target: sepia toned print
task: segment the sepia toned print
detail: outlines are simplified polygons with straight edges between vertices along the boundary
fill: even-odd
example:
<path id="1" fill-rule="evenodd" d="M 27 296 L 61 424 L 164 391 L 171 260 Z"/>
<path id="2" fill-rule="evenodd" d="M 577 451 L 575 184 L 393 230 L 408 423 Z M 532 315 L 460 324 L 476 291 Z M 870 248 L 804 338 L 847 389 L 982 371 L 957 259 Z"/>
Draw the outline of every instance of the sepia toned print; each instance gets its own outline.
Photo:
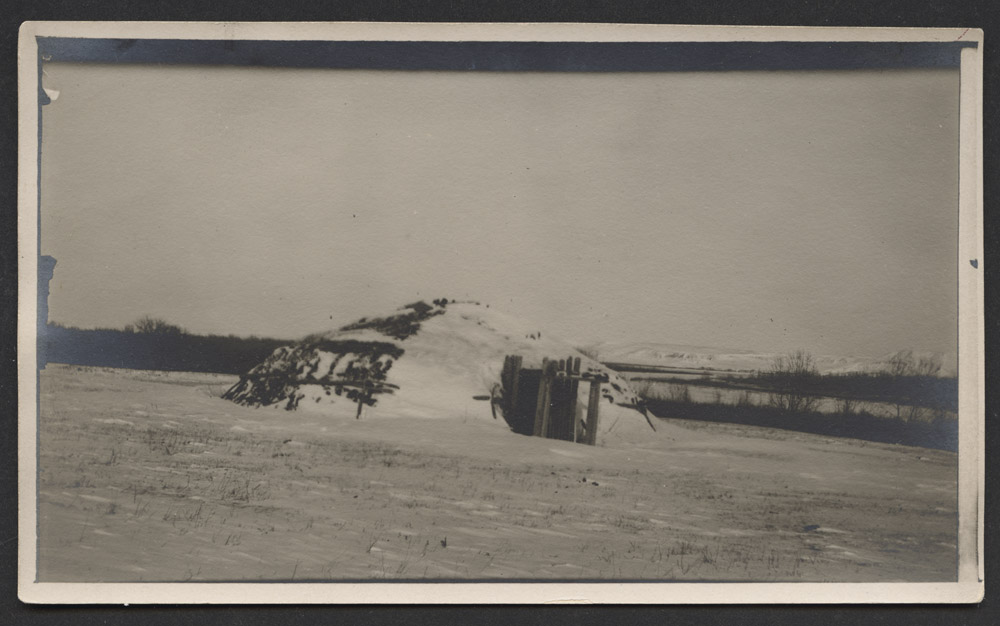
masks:
<path id="1" fill-rule="evenodd" d="M 36 126 L 20 156 L 37 174 L 37 187 L 22 196 L 22 281 L 38 298 L 21 298 L 22 340 L 34 358 L 22 371 L 22 596 L 32 602 L 80 601 L 77 584 L 97 584 L 94 601 L 388 602 L 540 602 L 573 598 L 596 602 L 973 601 L 981 592 L 981 299 L 977 132 L 980 38 L 948 31 L 870 32 L 870 40 L 801 29 L 796 37 L 743 29 L 640 28 L 624 39 L 610 30 L 466 27 L 466 38 L 417 25 L 243 26 L 156 30 L 150 25 L 75 25 L 92 36 L 81 40 L 70 25 L 40 25 L 29 46 L 38 72 L 22 57 L 22 125 Z"/>

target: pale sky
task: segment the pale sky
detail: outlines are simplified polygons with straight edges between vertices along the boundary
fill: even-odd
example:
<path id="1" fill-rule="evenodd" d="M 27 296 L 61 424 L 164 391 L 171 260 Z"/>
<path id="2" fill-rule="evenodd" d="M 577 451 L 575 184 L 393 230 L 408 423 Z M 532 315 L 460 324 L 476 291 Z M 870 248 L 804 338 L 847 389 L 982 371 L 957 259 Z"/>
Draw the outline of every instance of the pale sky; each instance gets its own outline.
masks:
<path id="1" fill-rule="evenodd" d="M 957 308 L 958 70 L 589 74 L 379 71 L 68 64 L 46 64 L 43 84 L 60 95 L 43 109 L 41 253 L 58 259 L 50 296 L 50 320 L 82 327 L 119 327 L 147 313 L 197 332 L 294 338 L 388 311 L 417 299 L 471 299 L 490 304 L 570 341 L 651 341 L 775 351 L 803 348 L 816 353 L 873 356 L 904 348 L 955 353 Z"/>

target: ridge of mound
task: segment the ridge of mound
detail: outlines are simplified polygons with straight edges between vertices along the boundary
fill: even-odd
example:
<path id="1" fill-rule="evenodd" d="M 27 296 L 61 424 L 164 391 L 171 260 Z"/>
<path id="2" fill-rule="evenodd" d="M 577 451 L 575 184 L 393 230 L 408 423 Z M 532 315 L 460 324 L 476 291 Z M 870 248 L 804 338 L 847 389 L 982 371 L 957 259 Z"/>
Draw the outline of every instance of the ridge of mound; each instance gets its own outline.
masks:
<path id="1" fill-rule="evenodd" d="M 439 299 L 430 304 L 422 301 L 409 304 L 386 316 L 361 319 L 329 332 L 310 335 L 295 344 L 278 348 L 264 361 L 251 369 L 222 397 L 242 405 L 316 411 L 353 416 L 363 408 L 365 416 L 492 419 L 489 404 L 473 398 L 490 395 L 508 354 L 522 355 L 524 368 L 539 368 L 543 358 L 580 357 L 582 371 L 606 374 L 610 381 L 602 387 L 601 423 L 598 435 L 638 427 L 645 434 L 652 432 L 642 413 L 635 408 L 640 400 L 622 376 L 555 338 L 549 336 L 519 320 L 476 302 L 458 302 Z M 585 386 L 578 399 L 582 407 L 588 400 Z"/>

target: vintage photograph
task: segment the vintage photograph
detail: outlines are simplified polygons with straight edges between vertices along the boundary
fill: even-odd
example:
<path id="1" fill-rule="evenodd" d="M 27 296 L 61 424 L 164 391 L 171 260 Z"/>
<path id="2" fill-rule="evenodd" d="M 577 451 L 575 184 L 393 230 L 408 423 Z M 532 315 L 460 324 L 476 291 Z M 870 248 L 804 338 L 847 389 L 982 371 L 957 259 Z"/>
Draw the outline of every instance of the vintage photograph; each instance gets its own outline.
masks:
<path id="1" fill-rule="evenodd" d="M 980 589 L 981 337 L 981 251 L 975 118 L 982 31 L 823 39 L 803 28 L 792 41 L 772 32 L 654 30 L 563 40 L 560 31 L 501 30 L 499 37 L 452 31 L 375 37 L 342 25 L 325 36 L 284 27 L 280 37 L 206 26 L 192 36 L 152 36 L 124 25 L 80 36 L 41 29 L 28 39 L 37 56 L 22 62 L 21 124 L 38 130 L 22 138 L 22 181 L 22 278 L 38 292 L 22 292 L 22 337 L 36 357 L 22 372 L 22 574 L 22 588 L 57 583 L 276 583 L 266 593 L 317 583 L 337 594 L 338 584 L 562 583 L 583 590 L 609 583 L 697 583 L 706 590 L 742 583 L 934 583 L 928 589 Z M 683 601 L 670 586 L 640 601 Z"/>

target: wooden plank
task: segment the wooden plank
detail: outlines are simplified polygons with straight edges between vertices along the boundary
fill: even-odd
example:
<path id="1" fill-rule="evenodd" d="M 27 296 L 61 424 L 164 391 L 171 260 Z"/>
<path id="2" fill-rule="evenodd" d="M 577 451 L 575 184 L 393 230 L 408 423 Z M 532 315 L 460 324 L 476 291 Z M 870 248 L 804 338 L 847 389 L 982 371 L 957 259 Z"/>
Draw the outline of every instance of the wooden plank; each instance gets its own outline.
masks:
<path id="1" fill-rule="evenodd" d="M 568 383 L 568 389 L 567 393 L 568 397 L 566 412 L 566 439 L 576 443 L 577 439 L 578 422 L 577 417 L 578 393 L 578 381 L 571 379 Z"/>
<path id="2" fill-rule="evenodd" d="M 569 415 L 572 431 L 572 441 L 577 442 L 579 438 L 580 422 L 577 418 L 577 410 L 579 390 L 579 382 L 578 377 L 580 372 L 581 360 L 578 356 L 572 359 L 573 364 L 571 371 L 572 376 L 574 377 L 570 384 L 570 400 Z"/>
<path id="3" fill-rule="evenodd" d="M 566 379 L 564 382 L 564 390 L 563 401 L 564 405 L 563 414 L 563 421 L 561 427 L 560 439 L 576 442 L 576 415 L 577 399 L 576 395 L 577 383 L 573 378 L 574 374 L 574 359 L 571 354 L 566 360 L 565 367 Z"/>
<path id="4" fill-rule="evenodd" d="M 643 406 L 640 409 L 641 413 L 643 414 L 651 428 L 655 432 L 657 431 L 656 427 L 651 418 L 648 409 Z"/>
<path id="5" fill-rule="evenodd" d="M 512 367 L 514 356 L 508 354 L 505 358 L 503 368 L 501 374 L 501 385 L 503 396 L 503 408 L 506 412 L 509 406 L 508 401 L 510 391 L 512 384 Z"/>
<path id="6" fill-rule="evenodd" d="M 500 383 L 503 391 L 504 400 L 505 404 L 503 408 L 507 410 L 506 399 L 511 383 L 511 367 L 513 355 L 506 355 L 501 373 L 501 379 Z"/>
<path id="7" fill-rule="evenodd" d="M 569 381 L 563 377 L 558 377 L 553 379 L 552 385 L 550 426 L 550 438 L 562 440 L 572 440 L 570 428 L 572 421 L 568 413 L 569 401 Z"/>
<path id="8" fill-rule="evenodd" d="M 545 436 L 543 428 L 544 421 L 543 416 L 543 408 L 547 405 L 546 390 L 546 372 L 548 364 L 548 358 L 543 358 L 536 405 L 533 435 L 539 437 Z"/>
<path id="9" fill-rule="evenodd" d="M 519 355 L 513 355 L 511 363 L 511 372 L 510 399 L 506 400 L 511 421 L 518 419 L 517 412 L 520 375 L 522 367 L 523 358 Z"/>
<path id="10" fill-rule="evenodd" d="M 597 380 L 592 380 L 590 384 L 590 390 L 588 404 L 586 426 L 586 439 L 585 443 L 589 445 L 596 445 L 596 436 L 599 419 L 599 405 L 601 398 L 600 388 L 602 384 Z"/>
<path id="11" fill-rule="evenodd" d="M 559 364 L 560 378 L 557 383 L 558 394 L 554 399 L 554 405 L 553 410 L 555 414 L 553 437 L 562 440 L 572 440 L 571 429 L 572 417 L 569 413 L 570 404 L 569 397 L 570 382 L 568 378 L 572 369 L 572 356 L 568 359 L 560 359 Z"/>
<path id="12" fill-rule="evenodd" d="M 568 379 L 572 369 L 572 356 L 568 359 L 559 359 L 559 373 L 561 377 L 558 386 L 559 392 L 554 410 L 557 410 L 558 421 L 555 425 L 554 437 L 563 440 L 571 440 L 570 426 L 573 421 L 568 412 L 569 406 L 569 396 L 570 382 Z"/>
<path id="13" fill-rule="evenodd" d="M 540 391 L 542 397 L 541 432 L 543 437 L 549 438 L 552 436 L 551 429 L 551 421 L 550 417 L 552 396 L 552 390 L 556 368 L 555 362 L 547 362 L 545 368 L 543 368 Z"/>
<path id="14" fill-rule="evenodd" d="M 558 362 L 553 362 L 552 373 L 549 384 L 549 399 L 548 403 L 549 411 L 548 427 L 546 433 L 548 438 L 561 439 L 561 435 L 564 404 L 563 400 L 564 392 L 564 380 L 558 376 L 562 372 L 558 367 Z"/>

